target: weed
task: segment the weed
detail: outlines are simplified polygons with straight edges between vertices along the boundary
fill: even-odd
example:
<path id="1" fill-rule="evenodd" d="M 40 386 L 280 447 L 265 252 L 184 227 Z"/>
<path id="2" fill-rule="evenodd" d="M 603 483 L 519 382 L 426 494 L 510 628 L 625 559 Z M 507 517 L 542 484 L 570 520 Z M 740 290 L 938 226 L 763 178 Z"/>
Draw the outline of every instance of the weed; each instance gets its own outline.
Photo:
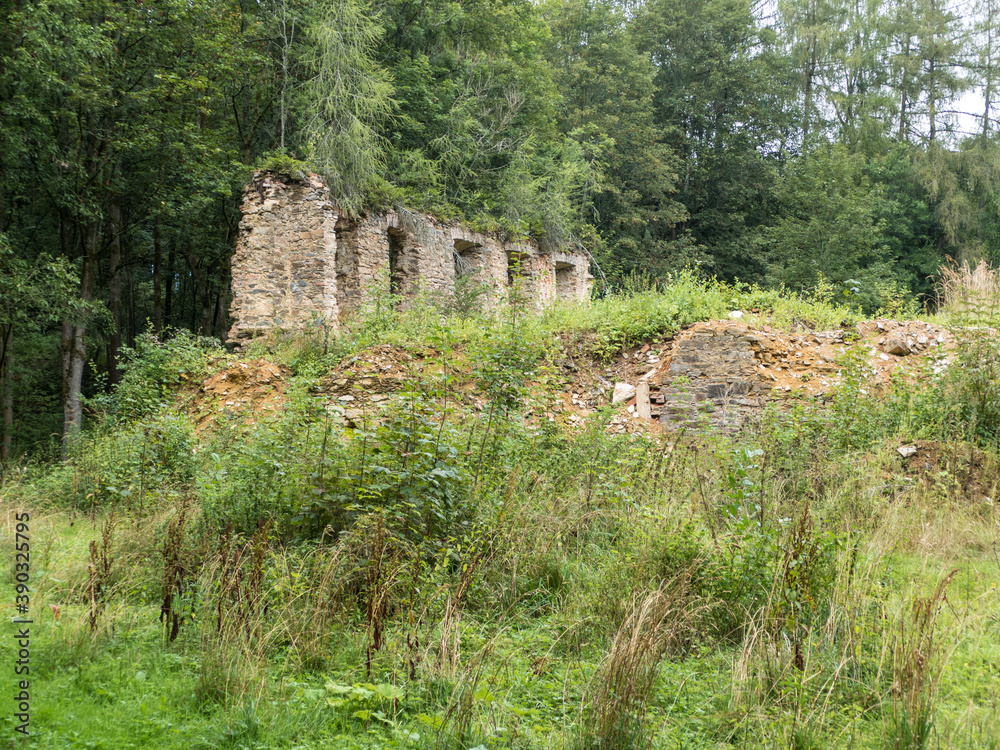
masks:
<path id="1" fill-rule="evenodd" d="M 186 535 L 189 507 L 185 501 L 181 506 L 176 516 L 169 521 L 162 554 L 164 563 L 163 571 L 162 598 L 159 619 L 164 628 L 164 632 L 171 643 L 177 638 L 181 626 L 191 615 L 190 606 L 186 607 L 181 604 L 189 585 L 190 567 L 186 547 Z"/>
<path id="2" fill-rule="evenodd" d="M 887 738 L 887 745 L 894 750 L 924 750 L 930 743 L 936 693 L 946 662 L 936 631 L 939 613 L 945 601 L 948 588 L 959 571 L 955 569 L 942 578 L 932 594 L 927 597 L 914 597 L 909 620 L 901 618 L 896 642 L 894 646 L 892 723 Z"/>
<path id="3" fill-rule="evenodd" d="M 645 744 L 645 714 L 653 689 L 659 665 L 664 656 L 688 641 L 698 607 L 689 595 L 687 578 L 682 576 L 661 585 L 658 589 L 638 594 L 634 597 L 631 609 L 615 635 L 589 690 L 581 740 L 582 747 L 629 748 Z"/>
<path id="4" fill-rule="evenodd" d="M 100 613 L 104 610 L 109 593 L 108 587 L 111 577 L 112 560 L 111 556 L 116 518 L 113 510 L 102 524 L 100 547 L 95 539 L 90 542 L 90 558 L 88 584 L 87 584 L 89 607 L 89 622 L 91 633 L 96 632 Z"/>

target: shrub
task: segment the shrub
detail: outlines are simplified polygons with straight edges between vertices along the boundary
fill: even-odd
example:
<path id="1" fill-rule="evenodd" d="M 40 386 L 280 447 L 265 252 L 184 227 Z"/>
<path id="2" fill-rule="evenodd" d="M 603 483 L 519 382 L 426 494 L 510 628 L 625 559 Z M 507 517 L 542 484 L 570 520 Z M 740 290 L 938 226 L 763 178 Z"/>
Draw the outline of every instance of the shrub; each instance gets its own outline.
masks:
<path id="1" fill-rule="evenodd" d="M 264 154 L 258 162 L 256 168 L 262 170 L 272 172 L 291 180 L 300 181 L 304 180 L 315 170 L 311 164 L 305 161 L 300 161 L 282 153 Z"/>
<path id="2" fill-rule="evenodd" d="M 107 505 L 122 504 L 129 508 L 148 508 L 159 501 L 168 500 L 183 492 L 193 481 L 195 470 L 191 424 L 182 416 L 169 412 L 164 412 L 144 420 L 117 427 L 105 428 L 86 437 L 76 449 L 73 460 L 76 471 L 72 478 L 57 468 L 53 469 L 53 477 L 64 476 L 64 482 L 52 498 L 58 504 L 84 508 Z"/>
<path id="3" fill-rule="evenodd" d="M 900 383 L 895 390 L 890 410 L 898 415 L 907 432 L 906 439 L 924 438 L 942 440 L 961 439 L 984 445 L 1000 445 L 1000 343 L 990 328 L 957 328 L 952 332 L 957 342 L 953 354 L 940 356 L 926 364 L 918 374 L 916 385 Z"/>
<path id="4" fill-rule="evenodd" d="M 195 382 L 206 373 L 208 355 L 220 352 L 218 340 L 195 336 L 187 331 L 179 329 L 169 333 L 167 338 L 161 341 L 152 331 L 137 336 L 135 349 L 123 349 L 122 378 L 110 400 L 91 399 L 90 406 L 105 407 L 107 416 L 115 420 L 141 419 L 171 401 L 171 390 L 187 382 Z"/>

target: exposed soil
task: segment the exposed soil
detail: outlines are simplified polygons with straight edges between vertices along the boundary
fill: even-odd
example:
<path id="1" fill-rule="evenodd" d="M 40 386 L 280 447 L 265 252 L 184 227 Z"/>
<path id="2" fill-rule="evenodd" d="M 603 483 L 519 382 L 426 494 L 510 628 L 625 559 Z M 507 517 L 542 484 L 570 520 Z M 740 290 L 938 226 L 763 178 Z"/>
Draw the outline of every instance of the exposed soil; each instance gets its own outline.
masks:
<path id="1" fill-rule="evenodd" d="M 589 369 L 578 360 L 567 357 L 561 364 L 572 373 L 572 382 L 567 385 L 567 409 L 578 419 L 609 400 L 615 383 L 649 383 L 652 418 L 657 421 L 666 410 L 681 413 L 693 402 L 707 403 L 706 392 L 727 391 L 727 396 L 714 398 L 716 408 L 722 404 L 731 411 L 759 409 L 764 403 L 802 397 L 825 398 L 840 381 L 841 360 L 850 350 L 858 351 L 869 370 L 869 382 L 874 389 L 888 385 L 894 378 L 905 377 L 927 355 L 942 355 L 936 366 L 943 367 L 953 340 L 946 329 L 918 321 L 901 322 L 890 320 L 865 321 L 850 331 L 839 330 L 789 333 L 732 320 L 717 320 L 697 323 L 681 331 L 674 337 L 648 342 L 623 352 L 613 363 Z M 687 385 L 691 393 L 678 395 L 672 386 L 681 377 L 694 376 Z M 639 411 L 634 397 L 626 403 L 629 418 L 635 420 Z M 699 342 L 707 340 L 724 343 L 703 347 Z M 729 424 L 740 425 L 740 419 L 730 419 Z"/>
<path id="2" fill-rule="evenodd" d="M 943 497 L 954 496 L 956 490 L 967 498 L 992 504 L 999 500 L 997 493 L 1000 486 L 1000 467 L 986 452 L 967 444 L 943 444 L 936 441 L 916 441 L 899 447 L 903 472 L 912 482 L 920 484 L 927 492 L 941 491 Z"/>
<path id="3" fill-rule="evenodd" d="M 853 330 L 787 333 L 733 319 L 701 322 L 680 331 L 676 336 L 651 341 L 622 352 L 612 363 L 600 362 L 569 346 L 554 369 L 529 386 L 528 421 L 554 420 L 582 426 L 588 414 L 610 402 L 615 383 L 649 383 L 652 420 L 640 419 L 634 397 L 623 412 L 611 418 L 609 429 L 615 432 L 659 430 L 659 417 L 671 404 L 671 387 L 683 362 L 698 341 L 713 337 L 716 342 L 731 342 L 745 351 L 738 377 L 752 384 L 743 408 L 756 409 L 766 402 L 801 396 L 824 398 L 840 382 L 840 360 L 851 350 L 859 351 L 869 369 L 873 389 L 905 376 L 915 363 L 929 355 L 942 355 L 937 366 L 945 366 L 952 339 L 947 329 L 917 321 L 865 320 Z M 392 403 L 392 396 L 407 386 L 441 374 L 436 352 L 378 345 L 343 360 L 322 383 L 321 391 L 329 395 L 331 411 L 349 425 L 359 422 L 366 414 L 375 415 Z M 262 359 L 233 364 L 210 376 L 194 396 L 190 408 L 202 432 L 221 415 L 240 416 L 253 420 L 256 414 L 280 409 L 291 369 Z M 486 403 L 468 374 L 448 386 L 466 406 L 482 410 Z M 727 372 L 733 361 L 707 359 L 703 376 L 730 383 L 738 376 Z M 468 367 L 458 351 L 455 364 Z M 555 384 L 556 400 L 547 396 Z"/>
<path id="4" fill-rule="evenodd" d="M 246 417 L 252 424 L 258 414 L 278 411 L 284 406 L 287 380 L 292 374 L 291 368 L 261 359 L 235 363 L 211 375 L 197 391 L 187 409 L 194 417 L 197 424 L 196 431 L 200 433 L 209 428 L 220 417 Z"/>
<path id="5" fill-rule="evenodd" d="M 853 348 L 863 353 L 872 372 L 872 385 L 888 384 L 897 372 L 913 364 L 916 357 L 945 348 L 951 343 L 950 333 L 943 328 L 918 321 L 877 320 L 861 322 L 852 333 L 841 330 L 800 333 L 789 333 L 772 330 L 769 326 L 754 328 L 740 322 L 728 321 L 711 321 L 695 324 L 663 344 L 661 352 L 650 351 L 644 355 L 640 346 L 631 356 L 641 363 L 638 368 L 668 377 L 674 352 L 683 341 L 702 331 L 731 332 L 748 337 L 751 341 L 759 375 L 772 383 L 772 389 L 787 392 L 796 391 L 811 395 L 828 394 L 839 381 L 840 367 L 837 361 Z"/>
<path id="6" fill-rule="evenodd" d="M 424 356 L 402 348 L 388 345 L 377 345 L 344 360 L 335 368 L 324 382 L 324 391 L 334 394 L 343 395 L 357 390 L 362 392 L 354 395 L 362 397 L 372 394 L 390 393 L 400 389 L 406 381 L 422 371 Z"/>

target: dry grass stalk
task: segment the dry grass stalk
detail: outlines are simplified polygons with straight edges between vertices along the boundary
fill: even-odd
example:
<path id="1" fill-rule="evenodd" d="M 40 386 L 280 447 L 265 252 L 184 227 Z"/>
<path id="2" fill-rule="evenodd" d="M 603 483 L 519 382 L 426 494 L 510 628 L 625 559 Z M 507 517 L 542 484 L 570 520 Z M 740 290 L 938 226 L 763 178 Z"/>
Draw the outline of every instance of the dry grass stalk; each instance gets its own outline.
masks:
<path id="1" fill-rule="evenodd" d="M 937 687 L 943 672 L 946 659 L 936 638 L 937 617 L 945 601 L 948 587 L 960 570 L 954 569 L 940 581 L 932 595 L 928 597 L 915 597 L 910 612 L 910 621 L 901 617 L 898 637 L 894 650 L 893 691 L 893 717 L 895 725 L 890 740 L 894 748 L 923 748 L 928 744 L 933 718 L 933 708 Z"/>
<path id="2" fill-rule="evenodd" d="M 185 552 L 185 543 L 189 504 L 185 501 L 176 517 L 169 522 L 163 550 L 164 565 L 162 602 L 160 612 L 160 621 L 164 626 L 171 643 L 177 638 L 183 619 L 176 605 L 176 599 L 183 597 L 188 585 L 189 564 Z"/>
<path id="3" fill-rule="evenodd" d="M 91 633 L 96 633 L 98 618 L 106 603 L 108 594 L 107 588 L 111 578 L 111 571 L 112 561 L 111 556 L 116 518 L 113 509 L 102 525 L 100 547 L 94 539 L 90 543 L 90 557 L 88 583 L 89 617 L 89 622 Z"/>
<path id="4" fill-rule="evenodd" d="M 438 669 L 449 677 L 454 677 L 461 661 L 461 621 L 465 601 L 482 565 L 493 559 L 495 547 L 489 544 L 472 553 L 468 562 L 464 564 L 457 585 L 447 598 L 441 626 L 441 635 L 438 652 Z"/>
<path id="5" fill-rule="evenodd" d="M 269 542 L 271 524 L 268 519 L 260 524 L 253 537 L 240 546 L 235 545 L 230 535 L 223 535 L 217 555 L 201 567 L 197 588 L 210 594 L 204 599 L 205 616 L 200 618 L 202 659 L 199 679 L 196 689 L 204 698 L 222 699 L 234 706 L 248 698 L 258 702 L 268 692 L 267 658 L 277 643 L 287 640 L 288 629 L 282 613 L 295 605 L 296 597 L 284 597 L 264 585 L 266 564 L 272 561 Z M 276 615 L 269 610 L 272 601 L 282 610 Z"/>
<path id="6" fill-rule="evenodd" d="M 462 748 L 469 744 L 471 727 L 475 716 L 476 698 L 486 662 L 493 652 L 501 634 L 497 633 L 486 642 L 484 646 L 471 657 L 463 669 L 457 674 L 454 688 L 444 713 L 443 721 L 437 735 L 437 747 L 442 748 L 452 747 L 457 742 Z"/>
<path id="7" fill-rule="evenodd" d="M 966 260 L 961 265 L 950 259 L 950 264 L 941 267 L 937 290 L 938 310 L 964 316 L 973 315 L 978 317 L 991 313 L 995 313 L 1000 302 L 1000 274 L 982 259 L 973 269 Z"/>
<path id="8" fill-rule="evenodd" d="M 289 652 L 303 669 L 321 669 L 329 658 L 331 642 L 334 635 L 333 621 L 344 608 L 342 593 L 342 547 L 319 547 L 302 559 L 291 559 L 286 550 L 272 559 L 277 569 L 276 578 L 286 581 L 304 581 L 308 584 L 290 595 L 286 592 L 281 599 L 282 604 L 277 614 L 283 625 L 290 647 Z"/>
<path id="9" fill-rule="evenodd" d="M 625 748 L 641 745 L 644 732 L 644 718 L 661 661 L 670 652 L 682 649 L 695 632 L 697 616 L 702 608 L 690 597 L 687 574 L 662 584 L 658 589 L 635 595 L 629 614 L 616 633 L 588 691 L 589 713 L 584 723 L 587 744 L 593 743 L 602 748 Z"/>

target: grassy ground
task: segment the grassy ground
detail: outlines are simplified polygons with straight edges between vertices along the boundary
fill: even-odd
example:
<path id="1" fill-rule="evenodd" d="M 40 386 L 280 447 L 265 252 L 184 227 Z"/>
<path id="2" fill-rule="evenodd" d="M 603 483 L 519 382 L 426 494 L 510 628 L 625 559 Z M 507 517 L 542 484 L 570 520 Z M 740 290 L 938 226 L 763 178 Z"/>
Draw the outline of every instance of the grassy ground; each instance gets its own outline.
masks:
<path id="1" fill-rule="evenodd" d="M 43 748 L 639 748 L 982 748 L 1000 745 L 1000 629 L 997 489 L 1000 471 L 987 395 L 960 367 L 917 390 L 864 396 L 851 378 L 832 406 L 766 414 L 742 435 L 610 436 L 603 427 L 611 412 L 597 412 L 583 429 L 523 422 L 517 414 L 527 379 L 553 356 L 553 334 L 590 341 L 594 357 L 695 319 L 755 308 L 771 322 L 834 327 L 852 313 L 820 302 L 682 281 L 662 292 L 645 291 L 574 313 L 564 311 L 491 323 L 411 316 L 373 319 L 332 343 L 320 333 L 266 352 L 296 369 L 285 411 L 251 425 L 234 420 L 199 438 L 163 387 L 203 373 L 204 356 L 191 341 L 145 351 L 133 364 L 104 426 L 89 435 L 71 464 L 5 466 L 0 541 L 10 561 L 0 594 L 14 616 L 16 510 L 31 513 L 31 746 Z M 441 373 L 400 396 L 393 418 L 366 433 L 331 422 L 316 385 L 331 363 L 374 340 L 417 341 L 420 334 L 439 353 Z M 15 739 L 15 625 L 9 624 L 0 645 L 9 686 L 0 691 L 0 740 Z M 895 451 L 918 423 L 933 426 L 934 463 L 911 465 Z M 468 412 L 451 391 L 458 368 L 491 404 Z M 447 359 L 457 345 L 467 353 L 463 363 Z"/>

